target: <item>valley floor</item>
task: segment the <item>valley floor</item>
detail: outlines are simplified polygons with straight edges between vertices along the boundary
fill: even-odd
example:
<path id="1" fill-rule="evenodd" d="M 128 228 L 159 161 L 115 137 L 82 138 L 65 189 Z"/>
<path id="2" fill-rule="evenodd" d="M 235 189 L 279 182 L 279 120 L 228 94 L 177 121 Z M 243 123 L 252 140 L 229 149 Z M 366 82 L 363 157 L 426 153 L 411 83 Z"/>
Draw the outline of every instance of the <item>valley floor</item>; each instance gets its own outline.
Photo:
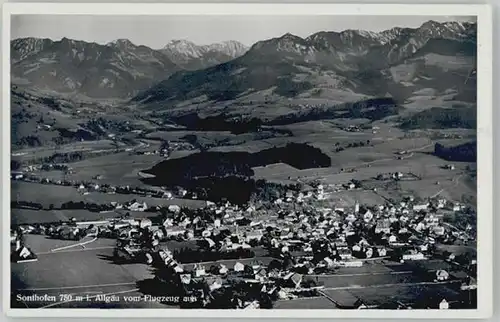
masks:
<path id="1" fill-rule="evenodd" d="M 439 196 L 453 202 L 476 201 L 476 186 L 467 163 L 455 163 L 453 170 L 445 167 L 451 163 L 432 155 L 434 145 L 438 140 L 424 136 L 409 138 L 402 131 L 383 123 L 377 124 L 377 129 L 350 133 L 327 120 L 286 126 L 297 135 L 292 137 L 245 141 L 237 145 L 213 147 L 213 151 L 256 150 L 291 142 L 307 143 L 319 148 L 332 159 L 332 167 L 300 170 L 281 163 L 254 168 L 255 178 L 281 183 L 308 183 L 317 181 L 327 186 L 336 187 L 321 204 L 332 207 L 353 207 L 357 202 L 368 205 L 378 205 L 390 200 L 396 201 L 411 195 L 422 200 Z M 13 294 L 53 295 L 57 299 L 36 301 L 12 299 L 15 306 L 32 308 L 101 307 L 117 308 L 124 307 L 170 307 L 163 304 L 145 301 L 129 303 L 124 300 L 125 296 L 142 296 L 136 283 L 154 276 L 146 264 L 115 264 L 110 260 L 116 241 L 112 239 L 88 238 L 79 242 L 56 240 L 40 235 L 27 235 L 26 242 L 38 256 L 38 262 L 11 264 Z M 83 194 L 72 186 L 59 186 L 53 182 L 64 180 L 151 189 L 140 180 L 139 172 L 149 168 L 165 158 L 153 152 L 159 149 L 159 142 L 150 141 L 140 147 L 141 151 L 152 152 L 138 155 L 131 151 L 106 154 L 70 163 L 72 173 L 55 170 L 47 171 L 33 170 L 29 174 L 51 180 L 50 184 L 12 180 L 12 201 L 28 201 L 41 204 L 43 209 L 12 209 L 11 222 L 16 225 L 63 221 L 73 218 L 77 220 L 100 220 L 123 214 L 123 211 L 98 213 L 82 210 L 58 210 L 58 206 L 67 201 L 106 204 L 113 202 L 125 203 L 134 200 L 153 206 L 183 205 L 195 208 L 205 207 L 205 201 L 174 198 L 169 200 L 136 194 L 110 194 L 94 191 Z M 458 296 L 449 286 L 456 282 L 430 282 L 422 279 L 401 263 L 381 259 L 367 262 L 362 268 L 343 268 L 332 275 L 312 276 L 325 285 L 319 296 L 277 301 L 275 307 L 279 309 L 332 309 L 360 298 L 382 302 L 396 298 L 408 303 L 428 294 L 438 295 L 451 299 Z M 51 155 L 52 149 L 37 148 L 14 151 L 13 158 L 24 162 L 37 157 Z M 102 142 L 60 147 L 64 150 L 88 149 L 101 151 L 106 148 Z M 401 172 L 405 178 L 396 182 L 375 179 L 380 174 L 391 174 Z M 336 147 L 369 140 L 371 144 L 347 148 L 337 153 Z M 355 180 L 361 182 L 361 186 L 349 191 L 341 187 Z M 131 217 L 154 217 L 159 214 L 131 211 Z M 98 295 L 119 296 L 119 300 L 106 303 Z M 171 159 L 195 152 L 178 150 L 171 154 Z M 263 262 L 269 262 L 271 258 L 265 256 L 257 258 Z M 229 266 L 237 261 L 224 261 Z M 463 139 L 452 140 L 458 145 Z M 90 296 L 91 300 L 81 300 Z"/>

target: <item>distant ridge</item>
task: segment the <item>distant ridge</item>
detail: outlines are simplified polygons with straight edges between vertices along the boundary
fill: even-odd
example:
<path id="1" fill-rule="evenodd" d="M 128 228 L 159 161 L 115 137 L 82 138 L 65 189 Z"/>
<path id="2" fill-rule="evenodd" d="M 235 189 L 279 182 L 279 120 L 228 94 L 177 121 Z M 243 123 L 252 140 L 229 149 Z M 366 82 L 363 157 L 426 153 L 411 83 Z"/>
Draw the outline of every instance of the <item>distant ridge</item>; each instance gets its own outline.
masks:
<path id="1" fill-rule="evenodd" d="M 28 38 L 20 38 L 11 41 L 11 56 L 13 83 L 32 87 L 36 87 L 62 93 L 78 93 L 97 98 L 107 97 L 126 98 L 134 95 L 175 72 L 187 69 L 191 70 L 204 68 L 229 61 L 245 53 L 248 48 L 236 41 L 229 41 L 203 46 L 199 46 L 186 41 L 172 41 L 160 50 L 155 50 L 143 45 L 137 45 L 127 39 L 119 39 L 103 44 L 82 41 L 66 38 L 56 41 L 50 39 Z"/>
<path id="2" fill-rule="evenodd" d="M 133 98 L 134 102 L 146 103 L 177 102 L 199 98 L 211 101 L 223 101 L 267 90 L 273 96 L 290 98 L 311 96 L 339 101 L 354 101 L 375 96 L 381 97 L 392 96 L 401 101 L 424 88 L 431 88 L 439 91 L 455 91 L 470 102 L 475 97 L 470 95 L 475 86 L 475 82 L 467 82 L 456 75 L 469 74 L 475 65 L 476 35 L 476 24 L 465 22 L 443 22 L 429 21 L 416 28 L 394 28 L 379 32 L 352 30 L 337 32 L 322 31 L 303 38 L 288 33 L 283 36 L 257 42 L 249 48 L 236 41 L 227 41 L 220 43 L 200 46 L 186 40 L 172 40 L 159 50 L 136 44 L 127 39 L 118 39 L 103 45 L 64 38 L 58 41 L 48 39 L 24 38 L 11 41 L 12 73 L 12 84 L 62 93 L 77 93 L 96 98 Z"/>
<path id="3" fill-rule="evenodd" d="M 318 32 L 304 39 L 286 32 L 283 36 L 257 42 L 243 55 L 231 61 L 202 70 L 178 73 L 136 96 L 134 101 L 150 104 L 165 102 L 176 102 L 206 97 L 206 101 L 230 101 L 245 95 L 262 91 L 278 96 L 287 97 L 336 97 L 340 91 L 355 101 L 367 96 L 392 96 L 401 102 L 419 90 L 426 88 L 435 88 L 438 92 L 447 91 L 467 91 L 474 88 L 474 84 L 463 86 L 465 79 L 456 76 L 470 71 L 475 66 L 476 36 L 476 23 L 449 22 L 441 23 L 430 21 L 417 28 L 395 28 L 377 33 L 364 31 L 348 30 L 341 32 Z"/>
<path id="4" fill-rule="evenodd" d="M 193 70 L 206 68 L 215 65 L 226 62 L 241 56 L 249 49 L 242 44 L 236 41 L 228 41 L 206 45 L 196 45 L 195 43 L 185 40 L 172 40 L 163 47 L 160 51 L 172 60 L 172 61 L 186 69 Z"/>

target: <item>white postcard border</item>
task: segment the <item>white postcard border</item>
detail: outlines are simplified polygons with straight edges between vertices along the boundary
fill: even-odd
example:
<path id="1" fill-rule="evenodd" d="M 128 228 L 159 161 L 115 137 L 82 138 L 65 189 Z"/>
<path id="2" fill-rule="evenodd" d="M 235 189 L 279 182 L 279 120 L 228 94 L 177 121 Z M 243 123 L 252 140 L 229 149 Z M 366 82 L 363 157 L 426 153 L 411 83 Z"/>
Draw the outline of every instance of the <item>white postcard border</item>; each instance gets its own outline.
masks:
<path id="1" fill-rule="evenodd" d="M 10 182 L 8 174 L 10 170 L 10 120 L 10 76 L 10 16 L 18 14 L 104 15 L 358 15 L 392 15 L 477 16 L 478 24 L 477 83 L 478 112 L 477 129 L 478 154 L 477 181 L 478 223 L 478 308 L 474 310 L 330 310 L 245 310 L 126 309 L 10 309 L 10 285 L 9 234 L 3 232 L 3 303 L 6 314 L 13 317 L 142 317 L 190 317 L 213 318 L 225 317 L 234 318 L 409 318 L 457 319 L 488 318 L 493 314 L 493 275 L 493 205 L 492 100 L 492 15 L 490 5 L 441 5 L 425 4 L 419 5 L 397 4 L 227 4 L 204 3 L 194 4 L 122 3 L 6 3 L 3 7 L 2 61 L 3 73 L 3 81 L 2 168 L 3 177 L 2 195 L 3 230 L 10 228 Z"/>

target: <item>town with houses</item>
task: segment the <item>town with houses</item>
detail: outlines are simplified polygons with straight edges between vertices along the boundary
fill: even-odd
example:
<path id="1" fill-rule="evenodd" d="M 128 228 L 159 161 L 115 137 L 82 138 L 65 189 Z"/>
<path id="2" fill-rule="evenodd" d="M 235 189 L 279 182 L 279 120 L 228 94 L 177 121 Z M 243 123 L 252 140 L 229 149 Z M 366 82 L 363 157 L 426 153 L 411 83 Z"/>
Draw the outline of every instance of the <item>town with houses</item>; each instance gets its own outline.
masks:
<path id="1" fill-rule="evenodd" d="M 473 308 L 476 304 L 476 258 L 444 251 L 442 245 L 465 245 L 475 243 L 474 229 L 469 224 L 464 231 L 443 221 L 443 215 L 467 211 L 466 205 L 448 201 L 438 196 L 428 200 L 418 200 L 411 195 L 399 202 L 365 206 L 360 199 L 351 207 L 338 206 L 329 199 L 340 191 L 359 189 L 354 181 L 343 185 L 324 185 L 319 180 L 300 190 L 289 190 L 271 200 L 250 202 L 245 206 L 206 201 L 200 209 L 191 209 L 172 203 L 167 206 L 152 206 L 134 199 L 124 203 L 113 201 L 107 204 L 65 203 L 61 209 L 86 209 L 103 215 L 120 213 L 122 215 L 94 221 L 84 221 L 71 218 L 67 221 L 37 224 L 21 225 L 11 228 L 12 262 L 37 261 L 37 255 L 26 241 L 26 235 L 45 235 L 51 238 L 79 242 L 83 240 L 104 239 L 117 240 L 113 252 L 113 261 L 117 263 L 140 263 L 155 268 L 155 286 L 140 290 L 146 295 L 166 305 L 205 308 L 272 308 L 286 302 L 304 299 L 326 298 L 332 307 L 357 309 L 368 308 Z M 385 301 L 364 299 L 362 295 L 336 296 L 336 291 L 348 290 L 349 286 L 330 286 L 329 279 L 336 276 L 350 278 L 360 275 L 375 276 L 381 272 L 370 273 L 372 267 L 390 267 L 389 275 L 400 277 L 410 274 L 410 279 L 388 283 L 386 287 L 406 285 L 445 285 L 449 291 L 441 298 L 421 296 L 418 300 L 406 303 L 395 295 Z M 45 164 L 38 166 L 28 166 L 22 171 L 12 172 L 11 180 L 50 185 L 70 186 L 81 194 L 96 193 L 138 195 L 174 200 L 196 196 L 181 188 L 176 191 L 170 191 L 99 184 L 100 176 L 96 176 L 94 182 L 55 181 L 30 174 L 34 171 L 57 169 L 70 173 L 73 169 L 61 164 Z M 38 209 L 37 205 L 26 203 L 17 206 Z M 402 173 L 387 174 L 395 180 L 402 177 Z M 145 213 L 142 218 L 132 214 Z M 177 249 L 169 249 L 173 242 Z"/>
<path id="2" fill-rule="evenodd" d="M 16 15 L 10 28 L 10 141 L 10 204 L 10 237 L 10 292 L 10 309 L 38 314 L 37 309 L 164 309 L 168 309 L 379 310 L 478 310 L 477 257 L 478 186 L 477 173 L 477 17 L 440 16 L 366 17 L 323 15 L 252 15 L 236 21 L 229 15 L 170 16 L 166 13 L 153 18 L 140 14 L 123 17 L 80 15 L 52 15 L 49 20 L 67 26 L 47 29 L 47 15 Z M 78 27 L 94 25 L 82 40 Z"/>

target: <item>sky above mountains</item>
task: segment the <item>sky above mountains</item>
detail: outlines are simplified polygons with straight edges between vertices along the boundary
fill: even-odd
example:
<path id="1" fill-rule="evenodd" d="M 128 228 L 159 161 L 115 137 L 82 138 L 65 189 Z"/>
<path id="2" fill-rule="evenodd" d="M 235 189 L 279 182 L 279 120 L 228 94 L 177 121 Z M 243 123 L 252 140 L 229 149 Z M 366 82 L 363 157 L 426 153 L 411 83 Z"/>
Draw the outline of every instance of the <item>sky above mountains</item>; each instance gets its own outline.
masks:
<path id="1" fill-rule="evenodd" d="M 434 20 L 440 22 L 457 20 L 462 21 L 475 21 L 475 17 L 427 16 L 198 16 L 107 16 L 63 15 L 18 15 L 11 17 L 11 39 L 27 37 L 47 38 L 58 40 L 64 37 L 79 40 L 104 44 L 117 39 L 126 38 L 139 45 L 145 45 L 155 49 L 160 49 L 173 39 L 185 39 L 201 45 L 214 43 L 230 40 L 236 40 L 248 46 L 258 41 L 280 36 L 286 33 L 291 33 L 303 38 L 320 31 L 342 31 L 348 29 L 358 29 L 377 32 L 395 27 L 407 27 L 414 28 L 418 27 L 428 20 Z"/>

